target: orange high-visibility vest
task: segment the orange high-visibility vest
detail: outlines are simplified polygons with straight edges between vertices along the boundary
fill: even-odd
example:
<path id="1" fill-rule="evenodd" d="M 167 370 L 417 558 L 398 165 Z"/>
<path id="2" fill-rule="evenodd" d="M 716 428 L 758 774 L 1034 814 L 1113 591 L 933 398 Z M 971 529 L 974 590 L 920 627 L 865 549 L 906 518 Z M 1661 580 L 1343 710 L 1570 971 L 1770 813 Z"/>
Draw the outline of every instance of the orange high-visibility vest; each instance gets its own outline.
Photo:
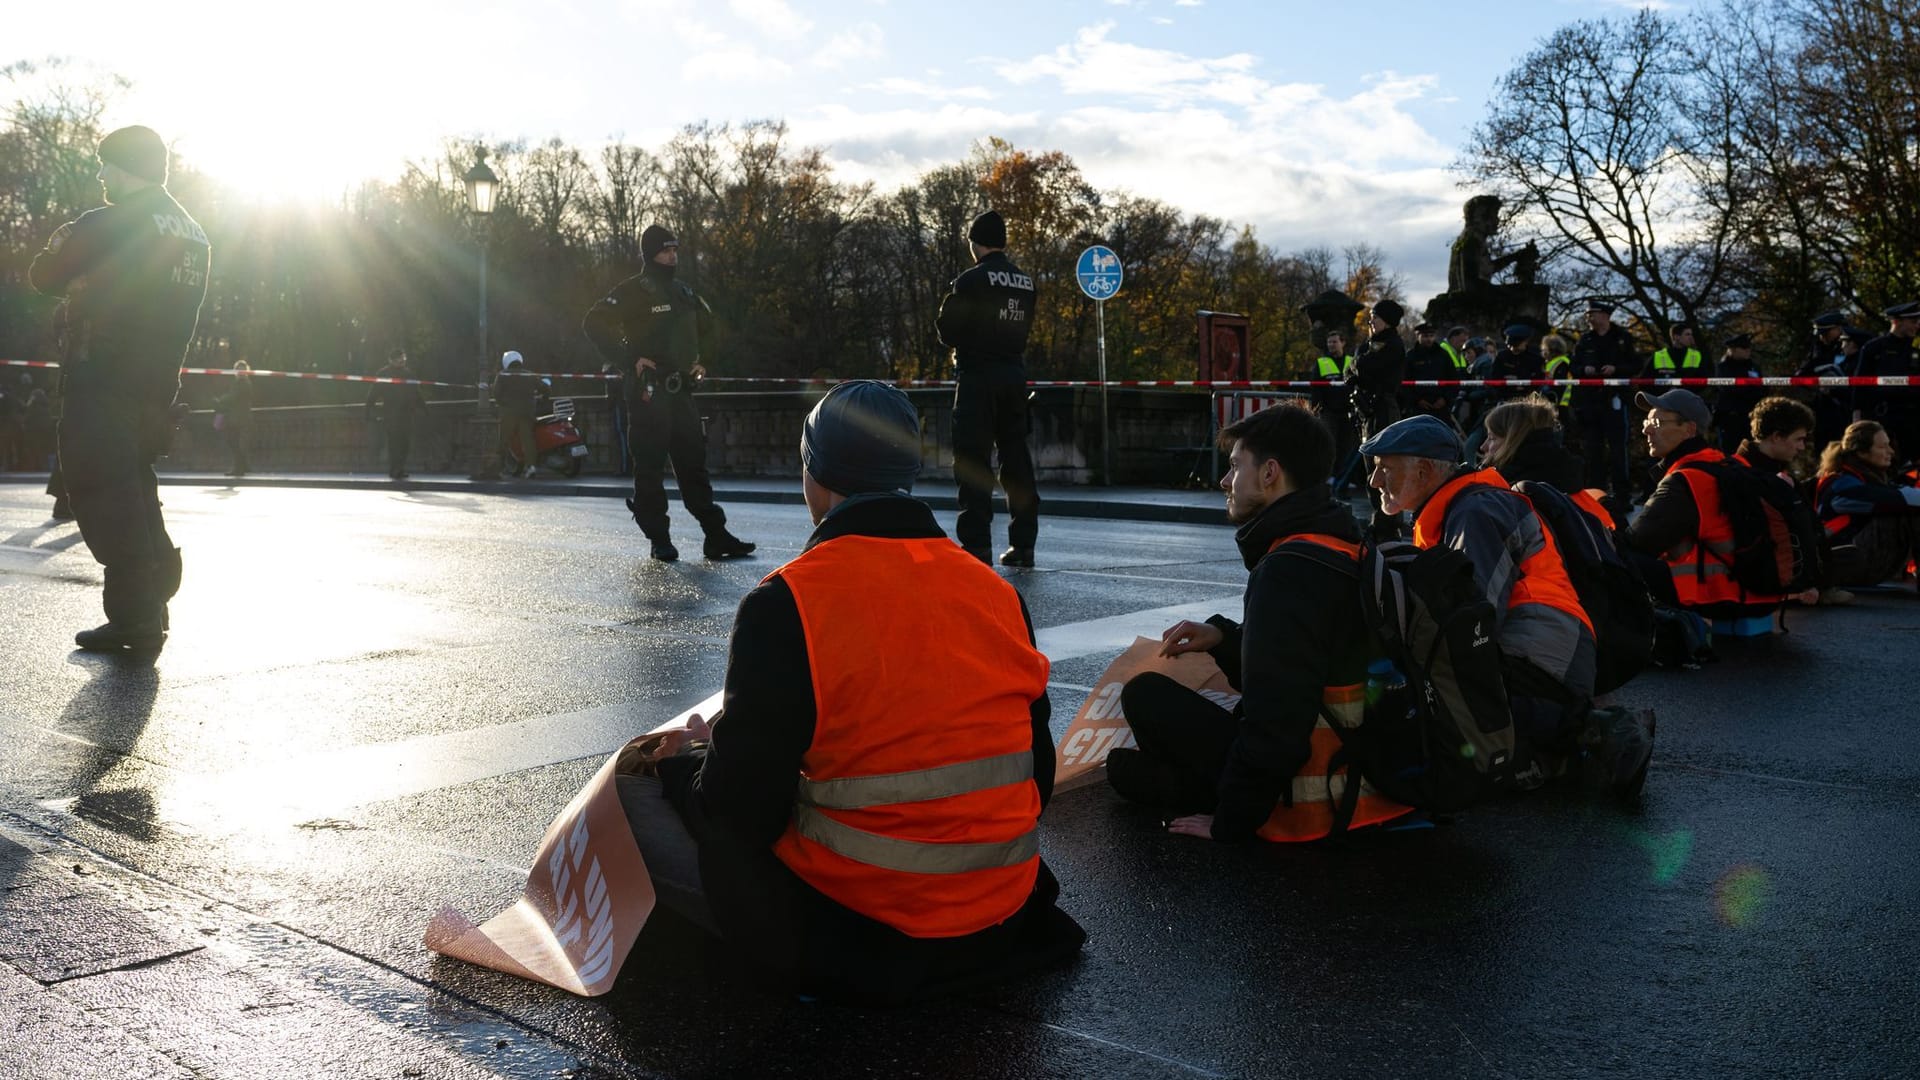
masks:
<path id="1" fill-rule="evenodd" d="M 1510 611 L 1530 605 L 1541 605 L 1574 617 L 1592 634 L 1593 628 L 1589 617 L 1580 604 L 1550 529 L 1528 503 L 1528 510 L 1536 519 L 1542 539 L 1541 549 L 1520 561 L 1518 575 L 1510 592 L 1507 606 Z M 1446 513 L 1456 495 L 1474 486 L 1492 487 L 1513 498 L 1525 500 L 1525 496 L 1514 491 L 1496 469 L 1483 468 L 1449 480 L 1432 496 L 1416 518 L 1413 541 L 1418 548 L 1429 548 L 1438 543 L 1443 531 Z"/>
<path id="2" fill-rule="evenodd" d="M 1364 719 L 1364 684 L 1322 687 L 1322 711 L 1310 736 L 1310 756 L 1291 781 L 1291 807 L 1284 800 L 1276 804 L 1267 821 L 1256 832 L 1261 838 L 1276 842 L 1303 842 L 1325 838 L 1332 832 L 1336 807 L 1345 794 L 1351 769 L 1345 765 L 1333 770 L 1331 762 L 1342 746 L 1340 736 L 1328 722 L 1329 715 L 1344 729 L 1358 728 Z M 1379 824 L 1403 816 L 1412 808 L 1380 796 L 1364 778 L 1349 828 Z M 1269 547 L 1269 554 L 1288 542 L 1310 543 L 1356 560 L 1360 553 L 1359 545 L 1324 534 L 1297 534 L 1280 538 Z"/>
<path id="3" fill-rule="evenodd" d="M 1605 490 L 1589 488 L 1570 493 L 1568 497 L 1580 508 L 1599 521 L 1610 531 L 1618 529 L 1614 517 L 1601 500 L 1606 494 Z"/>
<path id="4" fill-rule="evenodd" d="M 1838 514 L 1831 518 L 1823 518 L 1822 522 L 1824 531 L 1829 538 L 1836 539 L 1849 532 L 1856 527 L 1856 515 L 1846 514 Z M 1824 493 L 1831 480 L 1843 472 L 1865 480 L 1856 470 L 1842 466 L 1838 472 L 1823 475 L 1818 478 L 1816 485 L 1816 509 L 1825 503 Z"/>
<path id="5" fill-rule="evenodd" d="M 1727 454 L 1710 447 L 1683 456 L 1668 469 L 1669 473 L 1678 473 L 1687 485 L 1695 504 L 1699 522 L 1695 539 L 1684 540 L 1660 557 L 1667 564 L 1679 602 L 1686 608 L 1719 604 L 1751 605 L 1758 607 L 1776 606 L 1783 598 L 1749 593 L 1733 576 L 1732 563 L 1735 546 L 1732 522 L 1721 508 L 1719 482 L 1713 475 L 1690 465 L 1729 461 Z"/>
<path id="6" fill-rule="evenodd" d="M 846 535 L 820 543 L 774 572 L 792 591 L 804 631 L 815 695 L 815 731 L 802 759 L 794 817 L 772 850 L 800 879 L 844 906 L 916 938 L 964 936 L 1006 920 L 1027 902 L 1038 873 L 1037 826 L 1040 804 L 1033 768 L 1032 702 L 1046 692 L 1049 663 L 1031 644 L 1018 596 L 1010 585 L 948 538 L 890 539 Z"/>

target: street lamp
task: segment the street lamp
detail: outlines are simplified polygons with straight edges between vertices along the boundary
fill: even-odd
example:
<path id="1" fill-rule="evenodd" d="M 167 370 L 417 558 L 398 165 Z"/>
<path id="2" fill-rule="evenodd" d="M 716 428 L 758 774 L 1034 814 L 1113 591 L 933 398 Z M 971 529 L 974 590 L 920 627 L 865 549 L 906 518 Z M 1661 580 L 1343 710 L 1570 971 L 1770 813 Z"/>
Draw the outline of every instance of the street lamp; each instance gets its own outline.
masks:
<path id="1" fill-rule="evenodd" d="M 486 429 L 487 413 L 487 388 L 491 380 L 487 325 L 487 256 L 489 233 L 488 227 L 499 185 L 499 177 L 485 164 L 486 150 L 485 145 L 475 145 L 475 165 L 463 176 L 468 204 L 479 248 L 476 407 L 472 420 L 473 449 L 471 479 L 498 479 L 498 469 L 489 470 L 491 442 Z"/>

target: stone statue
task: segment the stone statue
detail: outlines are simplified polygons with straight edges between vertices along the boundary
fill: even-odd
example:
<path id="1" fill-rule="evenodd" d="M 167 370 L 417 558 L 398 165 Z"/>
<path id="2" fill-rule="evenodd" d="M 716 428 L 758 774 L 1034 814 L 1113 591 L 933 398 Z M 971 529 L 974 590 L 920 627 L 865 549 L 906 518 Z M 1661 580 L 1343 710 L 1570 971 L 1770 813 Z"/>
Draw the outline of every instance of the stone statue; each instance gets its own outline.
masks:
<path id="1" fill-rule="evenodd" d="M 1466 293 L 1491 286 L 1494 274 L 1511 265 L 1514 269 L 1514 283 L 1523 286 L 1535 285 L 1538 263 L 1538 252 L 1535 243 L 1498 257 L 1492 255 L 1488 242 L 1498 228 L 1501 199 L 1494 195 L 1478 195 L 1465 202 L 1463 230 L 1453 243 L 1448 274 L 1449 293 Z"/>
<path id="2" fill-rule="evenodd" d="M 1464 204 L 1464 227 L 1452 245 L 1448 274 L 1448 291 L 1430 300 L 1424 311 L 1426 319 L 1443 330 L 1457 324 L 1490 335 L 1509 324 L 1520 320 L 1539 327 L 1548 327 L 1549 288 L 1537 282 L 1539 254 L 1534 243 L 1495 257 L 1489 242 L 1498 229 L 1502 200 L 1491 194 L 1474 196 Z M 1492 277 L 1511 267 L 1513 282 L 1496 284 Z"/>

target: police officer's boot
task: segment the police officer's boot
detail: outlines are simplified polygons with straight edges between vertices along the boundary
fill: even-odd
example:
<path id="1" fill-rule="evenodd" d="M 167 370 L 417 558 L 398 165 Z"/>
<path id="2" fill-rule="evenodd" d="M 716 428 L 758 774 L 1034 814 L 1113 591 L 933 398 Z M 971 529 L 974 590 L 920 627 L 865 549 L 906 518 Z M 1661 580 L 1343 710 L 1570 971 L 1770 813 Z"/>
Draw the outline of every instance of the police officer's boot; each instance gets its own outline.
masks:
<path id="1" fill-rule="evenodd" d="M 651 548 L 651 557 L 657 561 L 668 562 L 677 561 L 679 554 L 677 549 L 666 534 L 656 537 L 649 537 Z"/>
<path id="2" fill-rule="evenodd" d="M 160 648 L 166 637 L 164 625 L 164 602 L 154 589 L 165 571 L 159 563 L 134 567 L 104 566 L 103 604 L 109 621 L 95 628 L 75 634 L 75 645 L 89 651 L 147 650 Z"/>
<path id="3" fill-rule="evenodd" d="M 704 556 L 708 559 L 724 559 L 744 557 L 752 554 L 756 548 L 755 544 L 740 539 L 732 534 L 722 525 L 706 533 L 704 544 Z"/>
<path id="4" fill-rule="evenodd" d="M 1004 566 L 1020 568 L 1031 568 L 1035 565 L 1033 548 L 1029 547 L 1010 546 L 999 556 L 999 563 Z"/>

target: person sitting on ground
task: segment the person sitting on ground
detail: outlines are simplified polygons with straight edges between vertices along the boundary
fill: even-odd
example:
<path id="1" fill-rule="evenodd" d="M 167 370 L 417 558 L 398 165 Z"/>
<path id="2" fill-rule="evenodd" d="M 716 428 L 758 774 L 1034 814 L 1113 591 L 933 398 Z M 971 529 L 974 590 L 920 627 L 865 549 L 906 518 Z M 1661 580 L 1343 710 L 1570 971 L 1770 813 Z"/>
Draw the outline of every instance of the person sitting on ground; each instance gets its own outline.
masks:
<path id="1" fill-rule="evenodd" d="M 1581 458 L 1564 447 L 1556 409 L 1548 399 L 1536 394 L 1500 404 L 1484 420 L 1485 436 L 1478 450 L 1478 458 L 1482 465 L 1495 469 L 1511 482 L 1532 481 L 1547 483 L 1569 496 L 1579 491 L 1584 464 Z"/>
<path id="2" fill-rule="evenodd" d="M 1525 496 L 1515 492 L 1499 470 L 1463 465 L 1464 447 L 1450 428 L 1427 417 L 1413 417 L 1391 426 L 1360 447 L 1375 462 L 1369 482 L 1380 491 L 1385 512 L 1414 514 L 1412 541 L 1419 548 L 1450 547 L 1467 555 L 1496 615 L 1495 633 L 1503 658 L 1516 733 L 1545 771 L 1533 784 L 1556 772 L 1592 703 L 1597 662 L 1594 629 L 1577 596 L 1552 535 Z"/>
<path id="3" fill-rule="evenodd" d="M 1745 418 L 1749 435 L 1740 441 L 1731 459 L 1771 482 L 1780 484 L 1805 506 L 1791 466 L 1804 450 L 1817 421 L 1813 409 L 1803 402 L 1782 396 L 1771 396 L 1754 401 Z M 1799 602 L 1833 606 L 1845 605 L 1853 602 L 1854 594 L 1836 586 L 1831 574 L 1831 554 L 1824 551 L 1819 563 L 1826 570 L 1817 586 L 1798 595 Z"/>
<path id="4" fill-rule="evenodd" d="M 1894 463 L 1894 451 L 1888 431 L 1876 421 L 1859 421 L 1847 426 L 1841 440 L 1829 445 L 1822 454 L 1816 496 L 1817 510 L 1831 544 L 1830 565 L 1831 578 L 1840 585 L 1871 586 L 1899 578 L 1920 551 L 1920 489 L 1896 483 L 1889 473 Z"/>
<path id="5" fill-rule="evenodd" d="M 1085 941 L 1082 929 L 1055 905 L 1060 886 L 1038 856 L 1037 821 L 1051 794 L 1054 764 L 1045 656 L 1034 647 L 1030 619 L 1015 589 L 944 534 L 927 505 L 908 494 L 921 466 L 920 419 L 906 394 L 881 382 L 857 381 L 836 385 L 805 418 L 801 436 L 803 495 L 816 528 L 799 553 L 742 599 L 732 629 L 722 711 L 707 724 L 689 725 L 711 741 L 657 762 L 657 777 L 622 777 L 619 794 L 662 901 L 806 994 L 893 1003 L 970 988 L 1070 958 Z"/>
<path id="6" fill-rule="evenodd" d="M 1720 482 L 1708 472 L 1689 466 L 1726 462 L 1727 456 L 1707 442 L 1712 416 L 1706 402 L 1690 390 L 1676 389 L 1657 396 L 1637 393 L 1636 404 L 1649 412 L 1641 427 L 1661 478 L 1642 509 L 1623 532 L 1624 553 L 1641 572 L 1656 602 L 1702 611 L 1710 617 L 1741 617 L 1768 613 L 1778 608 L 1785 598 L 1751 593 L 1732 575 L 1734 536 L 1732 522 L 1722 507 Z"/>
<path id="7" fill-rule="evenodd" d="M 1303 841 L 1329 836 L 1346 777 L 1328 773 L 1339 739 L 1321 715 L 1324 708 L 1349 727 L 1359 723 L 1368 664 L 1374 655 L 1362 614 L 1357 574 L 1343 574 L 1314 557 L 1315 549 L 1357 561 L 1360 534 L 1348 509 L 1334 500 L 1325 481 L 1335 446 L 1325 423 L 1305 406 L 1283 402 L 1224 428 L 1217 439 L 1230 464 L 1222 483 L 1240 554 L 1249 571 L 1241 624 L 1217 614 L 1204 622 L 1182 621 L 1163 632 L 1163 656 L 1207 651 L 1243 698 L 1229 711 L 1161 673 L 1143 673 L 1126 683 L 1121 702 L 1138 747 L 1112 750 L 1106 762 L 1109 782 L 1122 797 L 1180 815 L 1170 826 L 1174 833 L 1226 841 Z M 1350 824 L 1357 827 L 1399 817 L 1409 808 L 1370 794 L 1364 785 Z"/>

